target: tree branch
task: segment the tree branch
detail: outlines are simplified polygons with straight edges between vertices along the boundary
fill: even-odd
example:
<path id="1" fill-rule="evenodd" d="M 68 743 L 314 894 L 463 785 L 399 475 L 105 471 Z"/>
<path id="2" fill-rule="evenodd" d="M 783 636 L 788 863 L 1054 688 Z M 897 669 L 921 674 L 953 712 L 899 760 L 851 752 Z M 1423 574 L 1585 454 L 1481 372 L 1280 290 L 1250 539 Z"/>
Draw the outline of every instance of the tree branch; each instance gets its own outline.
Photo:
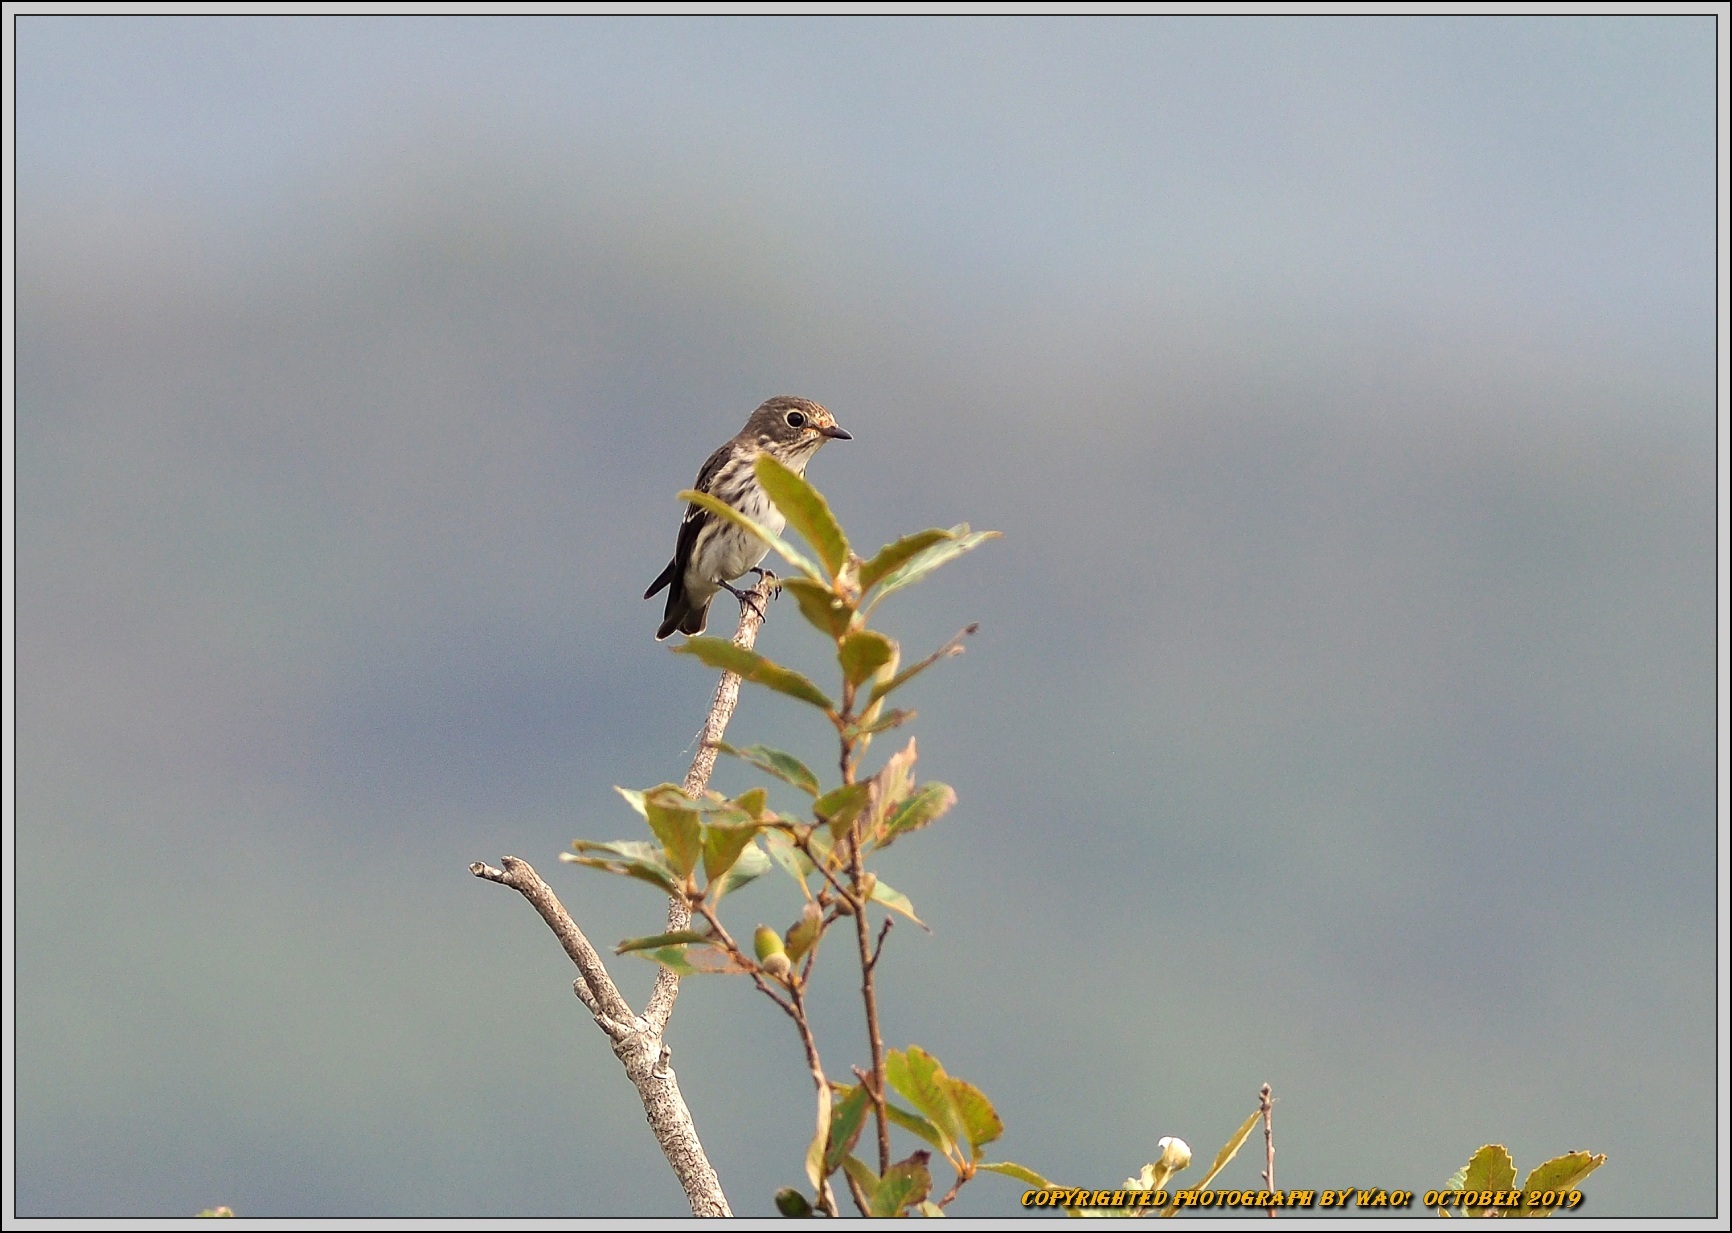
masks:
<path id="1" fill-rule="evenodd" d="M 572 990 L 610 1040 L 643 1104 L 650 1127 L 685 1192 L 695 1216 L 732 1216 L 724 1192 L 703 1148 L 669 1062 L 670 1052 L 662 1039 L 678 993 L 678 977 L 664 968 L 660 969 L 643 1018 L 635 1014 L 612 981 L 600 957 L 553 892 L 526 861 L 507 855 L 498 869 L 479 862 L 469 866 L 474 876 L 515 889 L 534 906 L 580 972 Z M 717 688 L 697 752 L 683 786 L 690 796 L 700 796 L 706 788 L 727 723 L 737 705 L 740 677 L 724 672 Z M 775 584 L 768 575 L 749 593 L 755 604 L 743 604 L 734 644 L 749 649 L 754 643 Z M 688 928 L 691 910 L 681 898 L 669 898 L 668 932 Z"/>
<path id="2" fill-rule="evenodd" d="M 741 680 L 737 674 L 724 672 L 717 686 L 695 756 L 682 786 L 689 797 L 698 797 L 706 790 L 718 753 L 718 747 L 737 704 Z M 775 588 L 773 576 L 765 575 L 748 594 L 753 603 L 742 603 L 738 628 L 732 640 L 735 645 L 749 650 L 753 647 Z M 679 977 L 666 968 L 660 968 L 644 1015 L 657 1032 L 664 1031 L 678 994 Z M 675 932 L 689 928 L 691 916 L 689 907 L 680 897 L 669 897 L 666 932 Z"/>
<path id="3" fill-rule="evenodd" d="M 506 855 L 499 870 L 478 862 L 469 868 L 474 876 L 516 889 L 536 908 L 581 972 L 573 990 L 612 1041 L 614 1051 L 639 1094 L 652 1130 L 687 1196 L 695 1216 L 728 1216 L 732 1214 L 718 1179 L 699 1140 L 688 1108 L 681 1095 L 660 1030 L 634 1014 L 611 980 L 602 961 L 553 892 L 526 861 Z"/>

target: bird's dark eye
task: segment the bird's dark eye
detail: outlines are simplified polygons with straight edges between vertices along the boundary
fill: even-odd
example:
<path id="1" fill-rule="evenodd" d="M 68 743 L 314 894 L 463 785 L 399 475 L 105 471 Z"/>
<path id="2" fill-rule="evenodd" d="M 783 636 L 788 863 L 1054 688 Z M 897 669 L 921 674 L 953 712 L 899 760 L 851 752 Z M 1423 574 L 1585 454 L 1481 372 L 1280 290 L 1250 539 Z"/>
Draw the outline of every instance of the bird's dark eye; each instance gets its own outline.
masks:
<path id="1" fill-rule="evenodd" d="M 786 417 L 786 422 L 788 426 L 798 429 L 806 425 L 807 418 L 801 411 L 790 411 Z"/>

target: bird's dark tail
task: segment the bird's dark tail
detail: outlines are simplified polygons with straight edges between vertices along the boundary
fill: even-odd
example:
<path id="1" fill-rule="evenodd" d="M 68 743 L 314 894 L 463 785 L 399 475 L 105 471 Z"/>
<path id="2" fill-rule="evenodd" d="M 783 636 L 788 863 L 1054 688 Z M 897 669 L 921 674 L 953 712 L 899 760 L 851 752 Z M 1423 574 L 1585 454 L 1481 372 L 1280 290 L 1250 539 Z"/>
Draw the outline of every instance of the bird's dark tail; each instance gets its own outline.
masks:
<path id="1" fill-rule="evenodd" d="M 676 588 L 670 594 L 663 621 L 656 634 L 657 641 L 664 640 L 677 630 L 688 635 L 702 634 L 706 626 L 709 600 L 700 605 L 692 605 L 682 588 Z"/>
<path id="2" fill-rule="evenodd" d="M 645 592 L 643 598 L 649 599 L 662 589 L 670 585 L 674 578 L 677 562 L 677 558 L 671 560 L 667 566 Z"/>

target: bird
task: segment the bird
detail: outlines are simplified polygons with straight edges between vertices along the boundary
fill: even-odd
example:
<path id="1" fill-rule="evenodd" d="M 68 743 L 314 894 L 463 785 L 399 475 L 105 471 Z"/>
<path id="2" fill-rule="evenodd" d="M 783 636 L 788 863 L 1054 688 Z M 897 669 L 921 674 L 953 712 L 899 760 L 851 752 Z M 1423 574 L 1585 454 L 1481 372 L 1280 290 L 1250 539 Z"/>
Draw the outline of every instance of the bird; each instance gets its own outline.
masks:
<path id="1" fill-rule="evenodd" d="M 830 410 L 809 399 L 778 395 L 765 401 L 751 414 L 741 431 L 711 454 L 698 473 L 693 489 L 712 495 L 779 535 L 786 520 L 758 483 L 753 463 L 765 452 L 801 476 L 813 456 L 828 440 L 853 440 L 852 435 L 838 425 Z M 694 503 L 689 504 L 679 528 L 674 556 L 643 596 L 648 600 L 665 587 L 669 590 L 663 620 L 655 636 L 660 642 L 676 631 L 698 636 L 706 629 L 709 604 L 718 590 L 726 589 L 744 604 L 749 596 L 731 585 L 731 580 L 758 569 L 770 546 L 760 538 Z"/>

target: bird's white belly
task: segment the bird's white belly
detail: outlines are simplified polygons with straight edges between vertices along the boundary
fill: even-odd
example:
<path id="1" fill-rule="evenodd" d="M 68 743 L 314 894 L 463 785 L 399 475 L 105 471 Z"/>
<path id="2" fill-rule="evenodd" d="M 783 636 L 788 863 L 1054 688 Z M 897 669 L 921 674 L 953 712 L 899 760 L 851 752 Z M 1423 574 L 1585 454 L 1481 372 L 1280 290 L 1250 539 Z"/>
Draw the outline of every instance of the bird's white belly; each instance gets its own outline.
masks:
<path id="1" fill-rule="evenodd" d="M 705 529 L 710 533 L 699 540 L 686 570 L 685 585 L 688 596 L 701 603 L 717 591 L 721 581 L 731 581 L 759 565 L 769 552 L 768 543 L 734 524 L 718 519 Z M 779 536 L 785 526 L 785 518 L 759 487 L 754 485 L 741 502 L 741 512 Z"/>

